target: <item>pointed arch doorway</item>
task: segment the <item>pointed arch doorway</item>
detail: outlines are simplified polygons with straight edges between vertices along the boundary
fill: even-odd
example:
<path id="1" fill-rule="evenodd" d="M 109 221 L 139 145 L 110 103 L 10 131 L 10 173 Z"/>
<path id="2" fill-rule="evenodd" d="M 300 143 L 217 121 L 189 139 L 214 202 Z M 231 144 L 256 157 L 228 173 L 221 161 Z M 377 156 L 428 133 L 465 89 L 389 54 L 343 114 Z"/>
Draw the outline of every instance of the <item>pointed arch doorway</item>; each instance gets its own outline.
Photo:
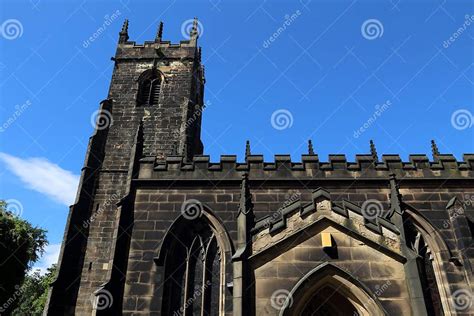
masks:
<path id="1" fill-rule="evenodd" d="M 305 307 L 302 307 L 302 311 L 301 315 L 322 316 L 334 316 L 357 315 L 357 309 L 351 301 L 350 299 L 346 298 L 343 294 L 339 292 L 339 288 L 335 287 L 331 285 L 327 285 L 317 290 L 313 295 L 306 303 Z"/>
<path id="2" fill-rule="evenodd" d="M 324 263 L 312 270 L 301 279 L 291 291 L 280 313 L 280 316 L 306 315 L 321 316 L 331 315 L 332 316 L 358 315 L 362 316 L 383 315 L 387 315 L 380 303 L 365 285 L 361 283 L 346 272 L 335 266 L 329 263 Z"/>

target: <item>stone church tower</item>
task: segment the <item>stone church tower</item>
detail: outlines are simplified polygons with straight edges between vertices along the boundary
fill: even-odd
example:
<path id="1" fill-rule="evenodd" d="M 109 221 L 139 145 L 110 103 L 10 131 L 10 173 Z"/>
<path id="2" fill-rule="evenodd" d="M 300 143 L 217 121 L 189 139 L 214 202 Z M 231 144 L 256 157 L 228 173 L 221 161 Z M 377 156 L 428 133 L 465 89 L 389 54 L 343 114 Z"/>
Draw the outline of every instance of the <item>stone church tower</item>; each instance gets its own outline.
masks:
<path id="1" fill-rule="evenodd" d="M 221 156 L 220 162 L 212 162 L 204 155 L 200 134 L 205 79 L 198 39 L 198 24 L 195 20 L 188 40 L 175 44 L 162 40 L 163 24 L 159 26 L 155 40 L 139 45 L 128 40 L 128 20 L 121 30 L 114 60 L 115 66 L 107 99 L 101 102 L 96 129 L 90 140 L 75 204 L 71 206 L 62 247 L 57 278 L 52 284 L 44 315 L 415 315 L 473 315 L 474 154 L 465 154 L 462 162 L 447 154 L 440 154 L 434 141 L 432 161 L 424 155 L 411 155 L 408 162 L 403 162 L 398 155 L 383 155 L 380 160 L 372 142 L 369 154 L 357 155 L 354 162 L 347 162 L 345 155 L 330 155 L 328 162 L 321 162 L 311 143 L 300 161 L 292 161 L 290 155 L 277 155 L 273 161 L 264 162 L 263 156 L 252 154 L 248 142 L 244 162 L 237 162 L 234 155 Z"/>

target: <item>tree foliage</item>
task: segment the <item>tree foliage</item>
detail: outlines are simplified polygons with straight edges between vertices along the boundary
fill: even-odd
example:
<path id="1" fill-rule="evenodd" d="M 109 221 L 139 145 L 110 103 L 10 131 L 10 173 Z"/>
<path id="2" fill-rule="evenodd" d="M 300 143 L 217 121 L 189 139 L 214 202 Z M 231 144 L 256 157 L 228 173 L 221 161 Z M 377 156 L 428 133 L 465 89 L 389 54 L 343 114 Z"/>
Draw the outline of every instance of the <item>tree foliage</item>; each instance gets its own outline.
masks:
<path id="1" fill-rule="evenodd" d="M 7 313 L 15 307 L 18 303 L 19 291 L 25 277 L 26 273 L 31 267 L 33 263 L 37 261 L 44 252 L 44 249 L 47 244 L 46 231 L 38 227 L 34 227 L 28 222 L 8 212 L 6 203 L 0 200 L 0 310 Z"/>
<path id="2" fill-rule="evenodd" d="M 29 275 L 27 275 L 19 291 L 21 293 L 18 299 L 18 304 L 16 309 L 12 311 L 12 316 L 35 315 L 41 315 L 43 311 L 47 298 L 49 287 L 54 278 L 56 270 L 56 265 L 51 266 L 45 275 L 41 275 L 38 270 Z"/>

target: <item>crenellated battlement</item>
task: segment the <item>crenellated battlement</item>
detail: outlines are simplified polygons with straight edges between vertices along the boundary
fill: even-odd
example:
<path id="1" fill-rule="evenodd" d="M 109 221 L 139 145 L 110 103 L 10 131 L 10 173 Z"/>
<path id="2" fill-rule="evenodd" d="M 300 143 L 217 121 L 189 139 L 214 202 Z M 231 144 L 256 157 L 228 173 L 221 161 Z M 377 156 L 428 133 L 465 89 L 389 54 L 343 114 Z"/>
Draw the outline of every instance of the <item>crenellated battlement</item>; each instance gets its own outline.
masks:
<path id="1" fill-rule="evenodd" d="M 134 42 L 127 42 L 119 45 L 114 60 L 139 59 L 154 59 L 158 58 L 164 60 L 187 60 L 185 59 L 193 60 L 198 57 L 196 47 L 190 44 L 189 41 L 181 41 L 180 44 L 173 44 L 169 42 L 148 42 L 148 41 L 143 44 L 137 44 Z"/>
<path id="2" fill-rule="evenodd" d="M 170 60 L 177 59 L 181 60 L 186 59 L 194 60 L 196 58 L 200 58 L 199 50 L 197 48 L 197 40 L 199 36 L 197 28 L 197 19 L 194 19 L 193 25 L 190 31 L 189 38 L 188 40 L 182 40 L 178 43 L 173 43 L 170 41 L 162 41 L 163 27 L 163 22 L 159 25 L 155 39 L 152 41 L 146 41 L 142 44 L 138 44 L 134 41 L 129 41 L 128 30 L 128 20 L 125 21 L 121 31 L 119 34 L 119 39 L 116 54 L 113 58 L 114 60 L 135 59 L 151 59 Z"/>
<path id="3" fill-rule="evenodd" d="M 193 45 L 190 40 L 182 40 L 178 43 L 173 43 L 170 41 L 163 41 L 159 40 L 161 41 L 146 41 L 142 44 L 138 44 L 134 41 L 128 41 L 124 43 L 118 44 L 122 47 L 143 48 L 161 48 L 165 49 L 167 48 L 171 49 L 186 48 L 190 47 L 194 48 L 195 47 L 194 43 Z"/>
<path id="4" fill-rule="evenodd" d="M 248 172 L 251 178 L 286 178 L 290 180 L 294 178 L 300 179 L 323 178 L 381 178 L 386 179 L 389 173 L 394 173 L 404 178 L 465 178 L 473 176 L 474 154 L 463 154 L 463 161 L 457 161 L 453 155 L 449 154 L 438 155 L 436 159 L 430 160 L 427 156 L 422 154 L 410 155 L 408 162 L 403 161 L 399 155 L 383 155 L 381 161 L 377 161 L 372 155 L 363 154 L 355 156 L 355 161 L 347 161 L 346 155 L 330 155 L 327 162 L 320 160 L 318 155 L 301 155 L 301 161 L 292 161 L 291 155 L 275 155 L 273 161 L 265 162 L 262 155 L 248 155 L 245 162 L 237 162 L 237 155 L 221 155 L 219 162 L 211 162 L 209 155 L 195 156 L 192 161 L 187 161 L 181 156 L 169 156 L 164 160 L 153 157 L 145 157 L 140 160 L 140 168 L 139 179 L 162 179 L 170 177 L 188 179 L 193 179 L 193 173 L 197 177 L 202 178 L 204 173 L 211 179 L 229 179 L 238 178 L 241 172 Z"/>

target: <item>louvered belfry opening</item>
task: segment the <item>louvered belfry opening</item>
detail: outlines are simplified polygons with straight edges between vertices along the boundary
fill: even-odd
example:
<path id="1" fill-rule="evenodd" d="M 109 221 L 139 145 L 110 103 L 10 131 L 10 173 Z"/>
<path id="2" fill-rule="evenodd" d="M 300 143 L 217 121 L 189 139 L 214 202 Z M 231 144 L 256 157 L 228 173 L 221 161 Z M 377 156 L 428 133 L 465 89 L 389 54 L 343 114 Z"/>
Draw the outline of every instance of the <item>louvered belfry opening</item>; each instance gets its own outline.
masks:
<path id="1" fill-rule="evenodd" d="M 150 106 L 157 105 L 159 101 L 159 98 L 161 90 L 161 76 L 155 71 L 150 71 L 148 76 L 140 82 L 139 91 L 137 101 L 137 106 Z"/>

